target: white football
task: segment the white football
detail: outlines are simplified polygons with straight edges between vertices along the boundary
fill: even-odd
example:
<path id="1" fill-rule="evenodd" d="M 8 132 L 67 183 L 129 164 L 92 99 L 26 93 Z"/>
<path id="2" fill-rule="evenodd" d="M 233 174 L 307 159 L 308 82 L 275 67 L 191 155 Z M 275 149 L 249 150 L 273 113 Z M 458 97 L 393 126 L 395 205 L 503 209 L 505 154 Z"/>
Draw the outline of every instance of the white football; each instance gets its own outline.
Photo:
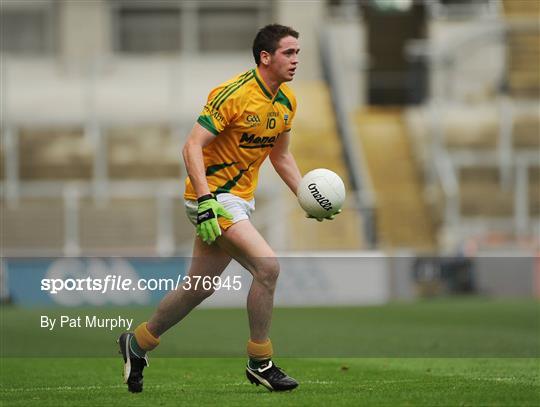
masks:
<path id="1" fill-rule="evenodd" d="M 341 178 L 335 173 L 327 169 L 322 168 L 315 169 L 307 173 L 301 180 L 298 192 L 298 200 L 301 207 L 310 215 L 316 218 L 323 218 L 336 213 L 342 206 L 344 202 L 346 194 L 344 184 Z"/>

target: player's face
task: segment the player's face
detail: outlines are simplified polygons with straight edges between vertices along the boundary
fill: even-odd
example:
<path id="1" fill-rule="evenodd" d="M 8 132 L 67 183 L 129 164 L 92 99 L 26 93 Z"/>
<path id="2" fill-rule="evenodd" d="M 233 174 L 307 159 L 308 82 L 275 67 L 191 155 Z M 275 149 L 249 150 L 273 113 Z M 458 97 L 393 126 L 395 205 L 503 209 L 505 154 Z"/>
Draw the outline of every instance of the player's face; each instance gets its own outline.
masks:
<path id="1" fill-rule="evenodd" d="M 281 39 L 278 47 L 275 52 L 271 57 L 270 67 L 277 79 L 281 82 L 291 81 L 293 79 L 298 63 L 298 55 L 300 51 L 297 39 L 291 36 L 288 36 Z"/>

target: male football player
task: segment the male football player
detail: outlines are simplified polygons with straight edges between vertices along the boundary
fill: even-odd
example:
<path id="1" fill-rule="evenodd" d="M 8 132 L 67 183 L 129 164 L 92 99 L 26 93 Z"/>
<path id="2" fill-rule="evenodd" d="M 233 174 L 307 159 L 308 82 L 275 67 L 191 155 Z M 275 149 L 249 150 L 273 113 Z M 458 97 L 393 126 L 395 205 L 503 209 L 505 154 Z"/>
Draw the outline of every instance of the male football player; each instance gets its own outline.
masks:
<path id="1" fill-rule="evenodd" d="M 254 192 L 257 185 L 259 168 L 267 156 L 278 174 L 295 195 L 302 176 L 292 155 L 288 149 L 291 129 L 297 105 L 293 92 L 285 83 L 292 80 L 297 69 L 299 52 L 298 33 L 290 27 L 273 24 L 260 29 L 253 42 L 253 55 L 257 66 L 220 85 L 210 92 L 208 99 L 183 148 L 183 156 L 188 175 L 184 196 L 187 215 L 196 228 L 197 235 L 195 239 L 189 277 L 220 276 L 233 258 L 252 274 L 253 278 L 247 300 L 250 337 L 247 343 L 248 362 L 246 368 L 246 375 L 250 382 L 275 391 L 292 390 L 299 385 L 272 361 L 273 350 L 269 335 L 275 287 L 279 272 L 279 264 L 275 253 L 249 220 L 254 208 Z M 124 360 L 124 378 L 131 392 L 141 392 L 143 384 L 143 369 L 147 364 L 146 353 L 158 345 L 162 334 L 180 321 L 195 307 L 212 294 L 213 290 L 189 285 L 170 292 L 166 295 L 149 321 L 138 326 L 133 333 L 123 333 L 118 340 Z"/>

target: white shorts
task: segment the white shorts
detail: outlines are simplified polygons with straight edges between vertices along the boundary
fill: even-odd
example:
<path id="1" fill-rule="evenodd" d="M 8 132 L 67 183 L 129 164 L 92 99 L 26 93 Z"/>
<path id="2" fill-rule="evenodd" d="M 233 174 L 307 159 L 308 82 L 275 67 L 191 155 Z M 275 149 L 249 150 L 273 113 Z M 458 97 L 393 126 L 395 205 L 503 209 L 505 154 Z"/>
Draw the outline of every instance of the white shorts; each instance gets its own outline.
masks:
<path id="1" fill-rule="evenodd" d="M 248 201 L 229 193 L 223 193 L 216 195 L 217 201 L 223 205 L 223 206 L 233 217 L 232 221 L 229 221 L 219 216 L 220 225 L 225 230 L 233 224 L 243 220 L 249 219 L 252 213 L 255 209 L 255 200 L 253 199 Z M 191 200 L 185 200 L 184 203 L 186 210 L 187 217 L 193 225 L 197 225 L 197 219 L 198 205 L 197 201 Z"/>

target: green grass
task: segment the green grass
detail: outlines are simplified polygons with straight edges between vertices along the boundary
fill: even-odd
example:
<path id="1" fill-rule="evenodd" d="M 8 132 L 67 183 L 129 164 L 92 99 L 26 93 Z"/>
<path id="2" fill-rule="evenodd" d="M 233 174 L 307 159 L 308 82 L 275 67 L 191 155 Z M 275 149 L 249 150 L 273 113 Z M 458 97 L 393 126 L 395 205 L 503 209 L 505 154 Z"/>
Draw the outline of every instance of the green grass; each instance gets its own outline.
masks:
<path id="1" fill-rule="evenodd" d="M 23 359 L 4 359 L 2 369 L 7 374 L 3 377 L 1 391 L 3 405 L 35 405 L 44 406 L 79 405 L 83 406 L 112 405 L 136 406 L 141 405 L 263 405 L 348 406 L 360 405 L 461 406 L 535 406 L 540 404 L 540 388 L 537 359 L 417 359 L 409 358 L 387 359 L 378 358 L 366 359 L 280 359 L 281 364 L 300 381 L 300 387 L 293 392 L 283 393 L 272 393 L 248 383 L 243 374 L 244 359 L 230 358 L 154 358 L 146 371 L 145 390 L 142 394 L 130 394 L 120 382 L 120 363 L 118 359 L 105 358 Z"/>
<path id="2" fill-rule="evenodd" d="M 274 311 L 272 339 L 281 356 L 293 357 L 540 357 L 540 303 L 530 300 L 493 300 L 478 298 L 462 298 L 367 307 L 311 308 L 279 308 Z M 134 319 L 134 325 L 149 318 L 154 308 L 137 308 L 47 309 L 28 309 L 4 308 L 2 312 L 1 350 L 2 356 L 67 356 L 112 357 L 115 351 L 110 345 L 122 330 L 111 330 L 90 328 L 66 328 L 50 331 L 40 328 L 40 315 L 99 315 L 105 317 L 121 316 Z M 242 357 L 245 352 L 245 342 L 248 336 L 246 311 L 242 309 L 197 309 L 177 327 L 167 332 L 154 356 L 179 357 Z"/>
<path id="3" fill-rule="evenodd" d="M 33 309 L 3 308 L 1 314 L 0 348 L 2 353 L 0 399 L 1 405 L 180 405 L 307 405 L 404 405 L 415 406 L 540 405 L 540 310 L 538 302 L 530 300 L 493 300 L 478 298 L 460 298 L 369 307 L 275 309 L 272 331 L 277 362 L 302 383 L 296 391 L 283 394 L 275 394 L 249 384 L 243 373 L 245 345 L 248 334 L 245 310 L 231 309 L 199 309 L 162 337 L 162 345 L 152 354 L 150 367 L 145 372 L 145 393 L 137 395 L 129 394 L 121 381 L 121 363 L 114 340 L 121 330 L 66 328 L 50 332 L 39 327 L 39 315 L 120 315 L 135 319 L 134 323 L 147 319 L 153 308 L 53 309 Z"/>

